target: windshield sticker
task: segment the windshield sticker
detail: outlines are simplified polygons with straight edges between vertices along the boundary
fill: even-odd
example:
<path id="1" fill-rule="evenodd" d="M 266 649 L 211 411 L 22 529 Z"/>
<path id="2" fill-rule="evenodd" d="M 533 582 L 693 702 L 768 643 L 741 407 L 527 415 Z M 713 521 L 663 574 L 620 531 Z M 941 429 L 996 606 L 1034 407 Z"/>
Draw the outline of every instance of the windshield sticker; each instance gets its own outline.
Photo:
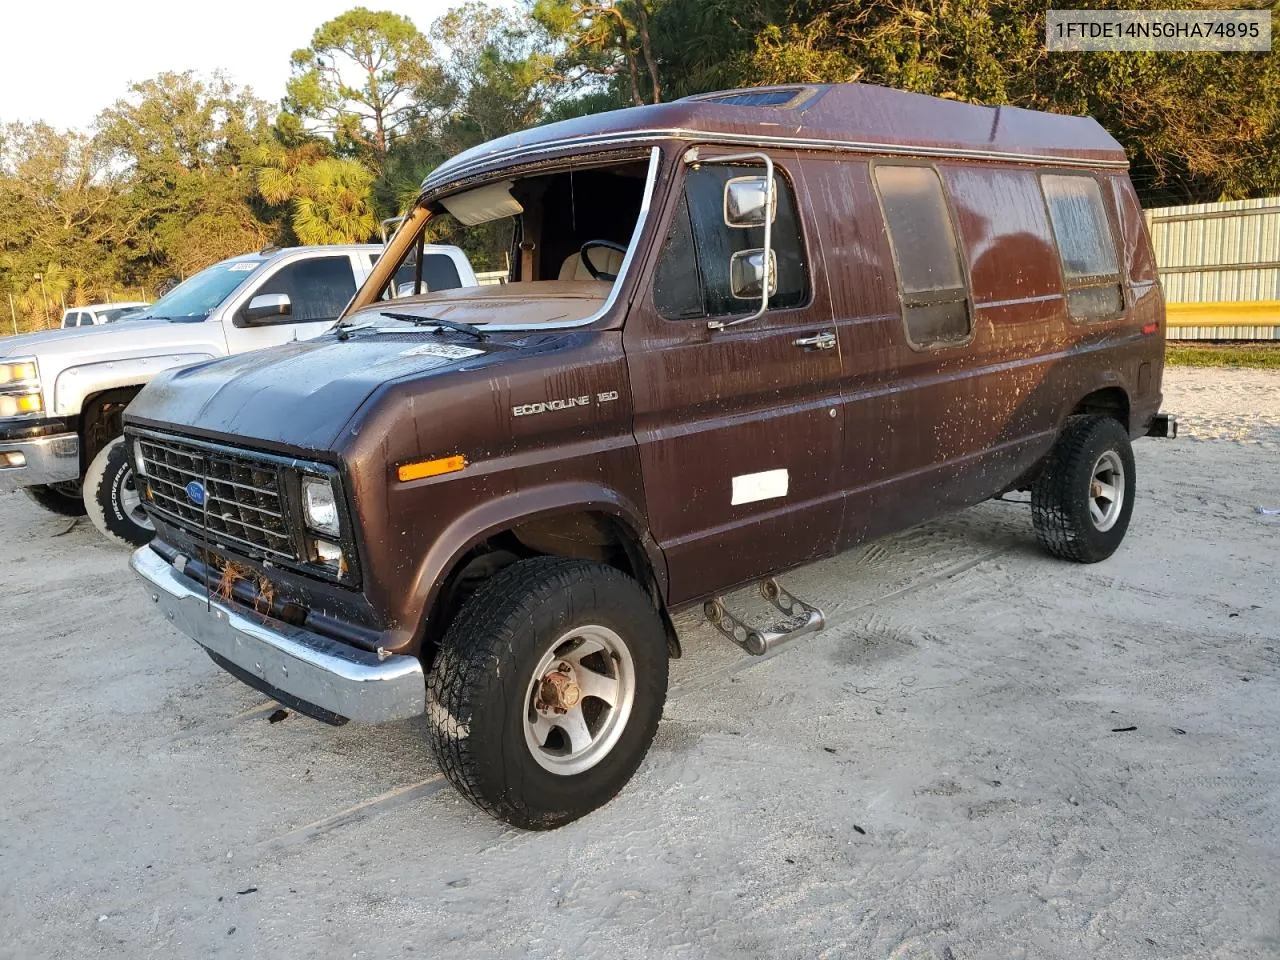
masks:
<path id="1" fill-rule="evenodd" d="M 231 264 L 228 268 L 229 271 L 244 272 L 249 272 L 255 270 L 260 264 L 256 262 L 239 262 Z"/>
<path id="2" fill-rule="evenodd" d="M 449 359 L 463 359 L 481 354 L 485 351 L 477 349 L 448 344 L 425 344 L 402 351 L 401 356 L 431 356 Z"/>

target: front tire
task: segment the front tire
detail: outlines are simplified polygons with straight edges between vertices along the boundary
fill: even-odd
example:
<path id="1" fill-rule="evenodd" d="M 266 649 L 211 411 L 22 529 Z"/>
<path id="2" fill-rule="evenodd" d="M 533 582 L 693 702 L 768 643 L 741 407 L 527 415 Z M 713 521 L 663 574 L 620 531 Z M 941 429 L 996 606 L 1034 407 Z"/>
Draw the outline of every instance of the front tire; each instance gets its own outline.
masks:
<path id="1" fill-rule="evenodd" d="M 496 818 L 525 829 L 548 829 L 570 823 L 610 801 L 633 776 L 653 740 L 665 701 L 668 677 L 666 630 L 652 601 L 632 578 L 609 566 L 577 560 L 543 557 L 513 563 L 485 581 L 461 609 L 447 631 L 428 679 L 428 713 L 431 743 L 443 771 L 465 797 Z"/>
<path id="2" fill-rule="evenodd" d="M 1135 492 L 1135 467 L 1130 439 L 1123 425 L 1108 416 L 1071 416 L 1055 445 L 1032 489 L 1033 524 L 1039 541 L 1048 552 L 1060 558 L 1083 563 L 1096 563 L 1111 556 L 1123 541 L 1131 516 Z"/>
<path id="3" fill-rule="evenodd" d="M 154 526 L 142 507 L 142 498 L 134 483 L 134 469 L 122 436 L 112 441 L 97 454 L 87 470 L 83 486 L 85 507 L 92 522 L 103 535 L 121 545 L 132 548 L 142 546 L 150 542 L 154 535 Z"/>
<path id="4" fill-rule="evenodd" d="M 45 510 L 62 516 L 76 517 L 85 516 L 86 509 L 83 497 L 67 492 L 51 485 L 38 485 L 24 488 L 24 492 L 28 498 Z"/>

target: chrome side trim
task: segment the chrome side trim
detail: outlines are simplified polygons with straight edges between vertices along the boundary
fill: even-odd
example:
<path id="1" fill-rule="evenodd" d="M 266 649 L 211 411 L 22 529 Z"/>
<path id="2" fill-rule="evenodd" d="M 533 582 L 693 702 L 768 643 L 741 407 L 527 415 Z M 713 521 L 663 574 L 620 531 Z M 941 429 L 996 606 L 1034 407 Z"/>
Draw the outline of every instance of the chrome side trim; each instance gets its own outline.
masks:
<path id="1" fill-rule="evenodd" d="M 243 614 L 221 601 L 212 600 L 190 579 L 182 575 L 147 545 L 134 552 L 130 564 L 167 620 L 201 646 L 278 691 L 342 717 L 365 722 L 380 722 L 411 717 L 425 712 L 426 692 L 423 668 L 417 657 L 398 655 L 380 657 L 298 627 Z"/>
<path id="2" fill-rule="evenodd" d="M 7 467 L 0 466 L 0 492 L 7 492 L 25 487 L 80 480 L 80 453 L 78 436 L 72 432 L 28 440 L 12 441 L 0 441 L 0 453 L 21 453 L 24 461 L 22 466 Z"/>
<path id="3" fill-rule="evenodd" d="M 990 160 L 1090 168 L 1128 169 L 1129 161 L 1107 161 L 1055 155 L 1028 154 L 961 148 L 914 146 L 871 141 L 855 141 L 698 131 L 685 128 L 651 128 L 622 133 L 600 134 L 564 138 L 531 146 L 514 146 L 468 160 L 453 159 L 439 166 L 423 181 L 421 190 L 424 194 L 470 173 L 511 158 L 526 156 L 532 157 L 564 149 L 617 146 L 661 140 L 681 140 L 717 144 L 795 149 L 817 148 L 843 152 Z"/>
<path id="4" fill-rule="evenodd" d="M 485 324 L 483 329 L 487 331 L 518 331 L 570 329 L 590 325 L 608 314 L 614 305 L 632 264 L 649 214 L 660 163 L 661 151 L 655 146 L 651 151 L 644 192 L 635 227 L 617 277 L 604 304 L 595 312 L 587 317 L 576 320 L 552 324 Z"/>

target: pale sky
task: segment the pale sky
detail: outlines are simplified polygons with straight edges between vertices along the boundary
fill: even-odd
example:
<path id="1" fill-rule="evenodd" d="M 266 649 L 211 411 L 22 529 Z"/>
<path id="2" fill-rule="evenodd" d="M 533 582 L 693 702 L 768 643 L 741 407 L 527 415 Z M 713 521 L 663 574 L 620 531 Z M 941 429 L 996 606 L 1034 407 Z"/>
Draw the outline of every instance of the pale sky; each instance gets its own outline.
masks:
<path id="1" fill-rule="evenodd" d="M 7 43 L 0 59 L 0 122 L 43 120 L 59 128 L 86 128 L 101 110 L 126 94 L 128 84 L 167 71 L 195 70 L 206 75 L 221 67 L 236 84 L 251 86 L 255 94 L 275 107 L 283 95 L 291 51 L 307 45 L 315 29 L 323 22 L 356 5 L 408 15 L 419 29 L 426 32 L 437 17 L 462 0 L 316 0 L 281 2 L 274 0 L 222 0 L 208 4 L 185 4 L 153 0 L 4 2 L 0 20 Z"/>

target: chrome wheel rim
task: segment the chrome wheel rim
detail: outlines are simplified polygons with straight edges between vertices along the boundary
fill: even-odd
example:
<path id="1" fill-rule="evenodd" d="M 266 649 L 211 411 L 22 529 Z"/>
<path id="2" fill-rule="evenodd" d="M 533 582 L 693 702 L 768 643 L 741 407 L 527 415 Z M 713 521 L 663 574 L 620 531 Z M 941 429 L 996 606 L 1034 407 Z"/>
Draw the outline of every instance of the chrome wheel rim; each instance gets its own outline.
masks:
<path id="1" fill-rule="evenodd" d="M 121 510 L 132 523 L 146 530 L 154 530 L 154 525 L 143 507 L 142 498 L 135 482 L 134 470 L 130 466 L 125 472 L 121 480 L 120 497 Z"/>
<path id="2" fill-rule="evenodd" d="M 1114 526 L 1120 515 L 1124 500 L 1125 477 L 1123 464 L 1116 450 L 1108 450 L 1099 457 L 1094 466 L 1091 476 L 1088 502 L 1090 517 L 1095 528 L 1100 532 L 1106 532 Z"/>
<path id="3" fill-rule="evenodd" d="M 523 725 L 526 744 L 537 763 L 549 772 L 564 776 L 579 774 L 601 762 L 615 746 L 627 724 L 635 700 L 635 664 L 626 644 L 614 630 L 596 624 L 573 629 L 556 640 L 541 658 L 533 673 L 525 696 Z"/>

